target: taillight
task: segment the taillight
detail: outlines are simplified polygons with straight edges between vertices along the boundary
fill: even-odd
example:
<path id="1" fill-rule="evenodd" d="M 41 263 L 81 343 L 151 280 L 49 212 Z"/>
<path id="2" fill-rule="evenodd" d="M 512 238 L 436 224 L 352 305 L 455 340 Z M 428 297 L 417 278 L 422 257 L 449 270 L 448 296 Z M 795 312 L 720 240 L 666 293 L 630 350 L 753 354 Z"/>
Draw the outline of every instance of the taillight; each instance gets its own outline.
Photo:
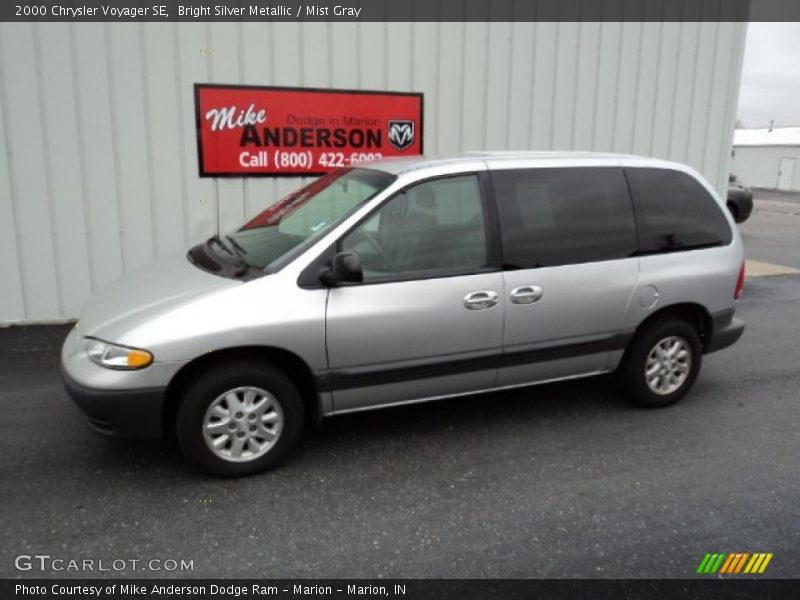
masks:
<path id="1" fill-rule="evenodd" d="M 734 300 L 738 300 L 742 297 L 744 288 L 745 278 L 745 262 L 743 261 L 740 268 L 734 292 Z"/>

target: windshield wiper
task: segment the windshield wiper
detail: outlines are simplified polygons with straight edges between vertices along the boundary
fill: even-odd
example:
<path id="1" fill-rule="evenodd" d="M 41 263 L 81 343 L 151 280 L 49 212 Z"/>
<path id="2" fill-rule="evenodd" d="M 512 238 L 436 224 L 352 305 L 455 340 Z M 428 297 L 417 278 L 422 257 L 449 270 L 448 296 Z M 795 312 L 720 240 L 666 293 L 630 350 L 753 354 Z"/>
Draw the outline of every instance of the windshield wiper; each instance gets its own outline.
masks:
<path id="1" fill-rule="evenodd" d="M 229 262 L 235 269 L 234 275 L 238 276 L 244 274 L 250 267 L 249 263 L 245 260 L 238 244 L 234 242 L 232 245 L 233 251 L 222 241 L 219 235 L 215 234 L 209 238 L 206 243 L 210 247 L 212 242 L 213 242 L 235 261 Z M 226 236 L 231 242 L 230 236 Z M 221 257 L 223 255 L 216 253 Z"/>
<path id="2" fill-rule="evenodd" d="M 231 243 L 231 244 L 238 252 L 241 255 L 247 254 L 247 251 L 230 235 L 225 234 L 225 239 Z"/>

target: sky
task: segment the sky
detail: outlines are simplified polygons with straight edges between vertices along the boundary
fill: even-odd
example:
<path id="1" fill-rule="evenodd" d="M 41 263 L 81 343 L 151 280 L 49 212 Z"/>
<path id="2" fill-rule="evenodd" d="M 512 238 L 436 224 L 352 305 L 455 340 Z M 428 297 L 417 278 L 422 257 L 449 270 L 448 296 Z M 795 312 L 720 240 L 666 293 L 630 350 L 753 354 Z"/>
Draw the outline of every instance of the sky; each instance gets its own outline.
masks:
<path id="1" fill-rule="evenodd" d="M 738 108 L 738 118 L 744 127 L 768 127 L 771 119 L 775 121 L 775 126 L 800 126 L 800 23 L 749 23 L 748 29 Z"/>

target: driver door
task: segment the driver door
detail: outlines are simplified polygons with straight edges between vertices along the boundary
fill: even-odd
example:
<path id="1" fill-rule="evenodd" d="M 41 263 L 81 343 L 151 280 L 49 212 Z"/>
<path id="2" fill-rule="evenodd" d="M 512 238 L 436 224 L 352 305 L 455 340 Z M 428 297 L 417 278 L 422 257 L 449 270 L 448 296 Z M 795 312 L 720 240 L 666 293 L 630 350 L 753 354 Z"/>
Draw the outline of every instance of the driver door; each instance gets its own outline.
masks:
<path id="1" fill-rule="evenodd" d="M 487 212 L 478 174 L 468 174 L 423 181 L 392 197 L 340 241 L 338 251 L 357 253 L 364 267 L 364 283 L 346 284 L 330 289 L 326 314 L 326 339 L 335 412 L 471 392 L 492 387 L 497 376 L 496 359 L 502 351 L 504 304 L 499 299 L 504 285 L 487 222 Z"/>

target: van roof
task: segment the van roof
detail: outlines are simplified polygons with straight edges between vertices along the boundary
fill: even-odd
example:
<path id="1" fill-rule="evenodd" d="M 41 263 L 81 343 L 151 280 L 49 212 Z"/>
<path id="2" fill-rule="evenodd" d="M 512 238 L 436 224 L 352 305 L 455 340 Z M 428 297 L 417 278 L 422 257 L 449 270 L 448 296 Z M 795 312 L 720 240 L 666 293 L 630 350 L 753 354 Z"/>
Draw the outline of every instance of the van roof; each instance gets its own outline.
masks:
<path id="1" fill-rule="evenodd" d="M 360 164 L 366 167 L 381 170 L 395 175 L 424 168 L 456 165 L 460 163 L 473 163 L 480 160 L 490 165 L 515 160 L 533 161 L 538 166 L 547 166 L 551 163 L 559 163 L 553 166 L 567 166 L 571 164 L 579 164 L 586 165 L 587 163 L 615 165 L 623 165 L 635 162 L 637 166 L 670 167 L 684 169 L 686 166 L 654 158 L 623 154 L 576 151 L 475 151 L 461 154 L 438 156 L 419 155 L 406 157 L 385 158 Z"/>

